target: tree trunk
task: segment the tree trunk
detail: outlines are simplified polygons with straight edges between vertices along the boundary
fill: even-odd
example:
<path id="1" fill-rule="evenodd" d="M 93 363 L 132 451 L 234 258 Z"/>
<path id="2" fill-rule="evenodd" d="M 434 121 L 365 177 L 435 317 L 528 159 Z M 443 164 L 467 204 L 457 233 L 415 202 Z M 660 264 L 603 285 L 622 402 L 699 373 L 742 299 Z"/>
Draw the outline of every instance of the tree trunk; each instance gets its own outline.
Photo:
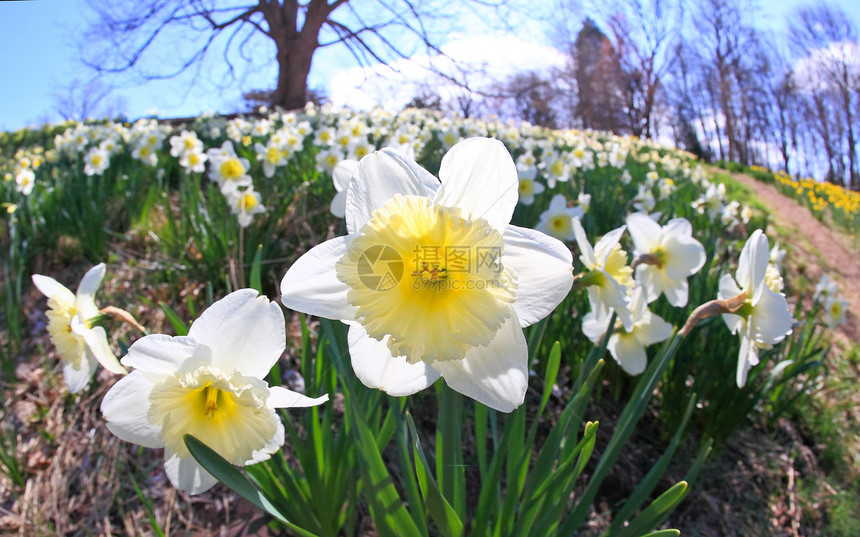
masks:
<path id="1" fill-rule="evenodd" d="M 299 31 L 299 4 L 297 0 L 285 0 L 281 6 L 278 2 L 260 0 L 261 10 L 268 24 L 270 35 L 277 46 L 277 59 L 279 69 L 276 88 L 272 95 L 272 105 L 281 107 L 288 110 L 302 108 L 307 102 L 307 81 L 315 51 L 319 47 L 318 36 L 323 25 L 332 11 L 345 2 L 345 0 L 329 3 L 325 0 L 311 0 L 307 2 L 301 27 Z"/>
<path id="2" fill-rule="evenodd" d="M 296 39 L 292 45 L 288 44 L 284 47 L 279 47 L 277 57 L 279 69 L 278 73 L 277 86 L 272 96 L 272 105 L 281 107 L 286 110 L 301 109 L 307 102 L 307 80 L 316 46 L 311 46 Z"/>

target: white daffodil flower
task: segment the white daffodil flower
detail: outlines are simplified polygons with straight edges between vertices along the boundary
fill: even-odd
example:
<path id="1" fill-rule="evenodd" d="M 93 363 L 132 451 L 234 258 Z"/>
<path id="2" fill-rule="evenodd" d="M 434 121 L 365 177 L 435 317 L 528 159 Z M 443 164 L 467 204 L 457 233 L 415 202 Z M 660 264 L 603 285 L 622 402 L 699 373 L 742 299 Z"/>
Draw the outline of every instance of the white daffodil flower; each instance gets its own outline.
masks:
<path id="1" fill-rule="evenodd" d="M 628 308 L 632 318 L 632 330 L 627 330 L 621 325 L 614 327 L 614 331 L 607 344 L 607 349 L 624 371 L 631 375 L 639 375 L 644 371 L 647 364 L 647 355 L 644 347 L 666 340 L 672 333 L 672 325 L 648 310 L 645 290 L 641 285 L 637 285 L 631 294 Z M 583 333 L 593 342 L 597 343 L 603 337 L 611 317 L 611 311 L 605 308 L 599 307 L 588 313 L 583 319 Z"/>
<path id="2" fill-rule="evenodd" d="M 63 372 L 65 381 L 71 393 L 78 393 L 89 383 L 99 363 L 112 373 L 125 374 L 126 370 L 122 367 L 108 344 L 107 336 L 103 327 L 90 324 L 99 316 L 99 310 L 94 301 L 94 296 L 100 285 L 105 273 L 105 264 L 101 263 L 90 269 L 84 276 L 79 285 L 75 294 L 53 278 L 41 275 L 33 275 L 32 280 L 37 289 L 48 298 L 48 330 L 51 340 L 63 359 Z"/>
<path id="3" fill-rule="evenodd" d="M 278 386 L 270 386 L 262 379 L 280 357 L 285 347 L 285 323 L 280 307 L 251 289 L 243 289 L 232 293 L 210 305 L 192 325 L 187 336 L 148 335 L 134 342 L 121 362 L 134 370 L 114 385 L 103 398 L 101 408 L 109 430 L 120 439 L 145 447 L 165 449 L 165 472 L 175 488 L 195 494 L 208 490 L 218 481 L 195 461 L 184 443 L 184 436 L 190 433 L 234 465 L 249 465 L 266 460 L 284 444 L 284 429 L 275 408 L 314 406 L 326 402 L 328 395 L 313 399 Z"/>
<path id="4" fill-rule="evenodd" d="M 338 163 L 334 168 L 332 172 L 332 177 L 334 186 L 337 193 L 330 203 L 330 212 L 335 216 L 342 219 L 345 218 L 347 189 L 351 178 L 358 166 L 358 160 L 347 159 Z"/>
<path id="5" fill-rule="evenodd" d="M 251 177 L 247 174 L 250 164 L 248 160 L 237 156 L 230 141 L 225 141 L 220 148 L 211 148 L 206 152 L 210 163 L 209 177 L 219 185 L 222 194 L 226 195 L 231 191 L 250 185 L 252 181 Z"/>
<path id="6" fill-rule="evenodd" d="M 847 309 L 848 305 L 847 301 L 843 299 L 841 295 L 833 295 L 827 297 L 824 302 L 824 322 L 831 330 L 836 328 L 841 325 L 846 323 L 847 319 Z"/>
<path id="7" fill-rule="evenodd" d="M 719 283 L 719 299 L 727 299 L 744 294 L 745 304 L 734 314 L 728 313 L 722 315 L 731 333 L 740 333 L 741 343 L 737 373 L 737 383 L 740 388 L 745 384 L 750 368 L 759 362 L 758 349 L 768 349 L 791 333 L 793 319 L 784 296 L 770 289 L 766 283 L 766 276 L 769 263 L 769 247 L 767 238 L 760 229 L 753 232 L 741 252 L 737 271 L 734 278 L 727 274 L 722 277 Z"/>
<path id="8" fill-rule="evenodd" d="M 822 276 L 814 291 L 813 300 L 817 301 L 821 300 L 825 301 L 830 298 L 837 295 L 838 291 L 838 286 L 836 282 L 831 280 L 827 274 L 822 274 Z"/>
<path id="9" fill-rule="evenodd" d="M 580 259 L 590 273 L 583 276 L 584 285 L 587 285 L 587 293 L 593 309 L 604 308 L 614 310 L 626 329 L 632 329 L 632 318 L 628 309 L 628 291 L 633 285 L 632 270 L 627 264 L 627 254 L 621 248 L 619 241 L 625 229 L 625 225 L 609 232 L 598 241 L 592 249 L 579 219 L 575 218 L 573 222 L 575 237 L 581 253 Z"/>
<path id="10" fill-rule="evenodd" d="M 286 165 L 288 160 L 288 152 L 273 141 L 271 138 L 266 145 L 258 142 L 254 146 L 257 156 L 257 161 L 262 163 L 264 173 L 265 177 L 269 178 L 273 177 L 277 168 Z"/>
<path id="11" fill-rule="evenodd" d="M 781 271 L 783 261 L 785 257 L 786 253 L 786 249 L 781 249 L 779 241 L 777 241 L 772 248 L 769 253 L 769 259 L 771 264 L 779 271 Z"/>
<path id="12" fill-rule="evenodd" d="M 579 192 L 577 200 L 578 206 L 585 214 L 589 211 L 591 203 L 592 196 L 583 192 Z"/>
<path id="13" fill-rule="evenodd" d="M 627 226 L 635 246 L 634 256 L 640 262 L 636 269 L 636 278 L 645 288 L 649 304 L 657 299 L 661 294 L 665 294 L 670 304 L 677 307 L 686 306 L 688 299 L 688 285 L 687 278 L 700 270 L 706 261 L 705 249 L 699 241 L 692 237 L 692 226 L 685 218 L 677 218 L 669 221 L 665 226 L 661 226 L 648 215 L 643 213 L 633 213 L 626 218 Z"/>
<path id="14" fill-rule="evenodd" d="M 84 166 L 84 173 L 89 176 L 96 175 L 102 175 L 109 165 L 109 153 L 100 147 L 92 147 L 84 157 L 85 168 Z"/>
<path id="15" fill-rule="evenodd" d="M 518 171 L 518 182 L 519 203 L 523 205 L 532 205 L 535 199 L 535 195 L 545 192 L 545 187 L 536 180 L 537 168 L 533 166 Z"/>
<path id="16" fill-rule="evenodd" d="M 508 225 L 517 201 L 518 172 L 509 153 L 498 139 L 470 138 L 454 145 L 442 160 L 438 180 L 405 155 L 386 148 L 362 158 L 347 188 L 346 219 L 348 235 L 319 244 L 294 263 L 281 281 L 282 300 L 287 307 L 321 317 L 341 320 L 349 325 L 348 341 L 353 369 L 364 384 L 396 396 L 409 395 L 428 387 L 442 375 L 451 388 L 499 411 L 510 412 L 523 402 L 528 382 L 527 346 L 522 329 L 548 315 L 570 290 L 572 282 L 571 252 L 560 242 L 534 230 Z"/>
<path id="17" fill-rule="evenodd" d="M 568 207 L 566 198 L 561 194 L 556 194 L 551 200 L 548 209 L 540 215 L 538 224 L 535 227 L 535 229 L 558 239 L 570 241 L 574 239 L 573 220 L 581 218 L 584 214 L 583 210 L 579 207 Z"/>
<path id="18" fill-rule="evenodd" d="M 266 211 L 266 207 L 261 203 L 261 196 L 251 185 L 239 191 L 239 189 L 227 192 L 226 197 L 232 213 L 236 215 L 239 225 L 243 228 L 247 227 L 252 223 L 254 215 L 262 213 Z"/>
<path id="19" fill-rule="evenodd" d="M 30 195 L 35 185 L 35 174 L 30 168 L 23 168 L 15 175 L 16 191 L 25 195 Z"/>

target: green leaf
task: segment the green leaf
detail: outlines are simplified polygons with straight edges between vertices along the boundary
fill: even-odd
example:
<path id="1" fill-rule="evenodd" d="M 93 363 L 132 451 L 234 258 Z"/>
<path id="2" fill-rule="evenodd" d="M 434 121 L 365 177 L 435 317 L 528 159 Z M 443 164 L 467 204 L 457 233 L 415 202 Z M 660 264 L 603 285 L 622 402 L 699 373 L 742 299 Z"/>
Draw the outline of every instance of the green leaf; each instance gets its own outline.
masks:
<path id="1" fill-rule="evenodd" d="M 464 525 L 454 509 L 441 493 L 436 482 L 433 478 L 419 439 L 412 416 L 407 411 L 406 416 L 407 424 L 412 438 L 413 450 L 413 457 L 416 461 L 415 470 L 422 496 L 429 513 L 444 535 L 452 537 L 462 536 L 464 532 Z"/>
<path id="2" fill-rule="evenodd" d="M 680 481 L 658 497 L 646 509 L 630 522 L 631 523 L 617 534 L 618 537 L 634 537 L 640 535 L 645 531 L 649 531 L 660 523 L 665 517 L 665 515 L 672 511 L 683 499 L 686 495 L 688 488 L 688 484 L 684 481 Z"/>
<path id="3" fill-rule="evenodd" d="M 185 444 L 196 461 L 207 471 L 229 488 L 257 507 L 286 525 L 293 531 L 303 537 L 317 537 L 316 535 L 290 523 L 270 502 L 238 469 L 201 441 L 187 433 L 184 437 Z"/>
<path id="4" fill-rule="evenodd" d="M 178 336 L 182 336 L 187 335 L 189 329 L 189 325 L 179 317 L 177 313 L 167 304 L 163 302 L 159 302 L 159 308 L 163 311 L 174 330 Z"/>
<path id="5" fill-rule="evenodd" d="M 251 268 L 249 279 L 249 283 L 250 287 L 256 290 L 260 293 L 262 293 L 261 273 L 262 249 L 263 244 L 259 244 L 254 257 Z"/>
<path id="6" fill-rule="evenodd" d="M 379 450 L 375 437 L 362 417 L 356 404 L 351 404 L 348 391 L 344 393 L 347 397 L 346 405 L 350 411 L 349 415 L 353 423 L 351 429 L 355 443 L 359 469 L 363 483 L 363 494 L 380 537 L 394 537 L 420 535 L 420 532 L 397 491 Z"/>

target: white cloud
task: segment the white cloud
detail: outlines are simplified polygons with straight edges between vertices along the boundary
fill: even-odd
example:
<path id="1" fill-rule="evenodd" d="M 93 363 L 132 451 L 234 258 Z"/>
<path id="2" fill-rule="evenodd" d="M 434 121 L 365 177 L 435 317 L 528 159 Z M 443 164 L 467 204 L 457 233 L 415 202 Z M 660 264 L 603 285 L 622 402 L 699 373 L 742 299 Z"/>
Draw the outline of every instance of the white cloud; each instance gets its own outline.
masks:
<path id="1" fill-rule="evenodd" d="M 392 110 L 400 109 L 423 88 L 430 87 L 444 100 L 455 94 L 459 89 L 457 85 L 434 71 L 468 84 L 474 88 L 483 88 L 518 71 L 544 71 L 564 65 L 566 55 L 555 48 L 544 45 L 526 42 L 512 36 L 495 36 L 479 35 L 453 41 L 442 47 L 444 56 L 432 56 L 422 55 L 394 62 L 390 66 L 378 65 L 368 68 L 354 67 L 336 73 L 331 79 L 328 90 L 328 97 L 337 108 L 341 106 L 357 109 L 366 109 L 379 105 Z"/>

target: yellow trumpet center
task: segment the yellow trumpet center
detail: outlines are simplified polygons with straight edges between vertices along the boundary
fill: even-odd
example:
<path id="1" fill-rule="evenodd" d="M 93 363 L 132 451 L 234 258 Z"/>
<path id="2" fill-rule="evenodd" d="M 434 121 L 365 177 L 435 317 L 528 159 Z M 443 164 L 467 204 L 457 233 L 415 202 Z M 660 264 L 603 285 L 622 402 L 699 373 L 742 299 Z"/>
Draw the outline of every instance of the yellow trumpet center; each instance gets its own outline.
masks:
<path id="1" fill-rule="evenodd" d="M 247 193 L 242 194 L 242 203 L 245 210 L 251 210 L 255 208 L 258 204 L 257 198 L 253 194 Z"/>
<path id="2" fill-rule="evenodd" d="M 376 211 L 351 242 L 348 251 L 336 264 L 337 277 L 349 286 L 348 299 L 357 309 L 356 317 L 371 337 L 381 341 L 388 335 L 387 343 L 394 356 L 404 356 L 410 362 L 462 359 L 470 348 L 488 344 L 509 314 L 516 295 L 516 279 L 514 273 L 502 265 L 503 243 L 502 234 L 483 219 L 464 219 L 459 209 L 435 205 L 426 197 L 397 195 Z"/>
<path id="3" fill-rule="evenodd" d="M 230 376 L 211 366 L 203 366 L 194 371 L 169 377 L 154 387 L 149 397 L 150 405 L 147 417 L 151 423 L 162 425 L 161 435 L 165 448 L 183 458 L 189 454 L 184 442 L 184 434 L 192 434 L 234 464 L 243 464 L 252 459 L 253 452 L 262 449 L 277 431 L 278 419 L 273 409 L 266 407 L 267 391 L 261 380 L 242 376 L 237 371 Z"/>
<path id="4" fill-rule="evenodd" d="M 245 171 L 243 166 L 237 157 L 232 157 L 222 162 L 220 169 L 221 174 L 225 179 L 234 180 L 241 178 L 244 174 Z"/>
<path id="5" fill-rule="evenodd" d="M 55 346 L 62 358 L 76 369 L 80 368 L 82 357 L 84 352 L 85 344 L 83 337 L 73 332 L 71 328 L 71 320 L 78 314 L 74 306 L 62 303 L 57 297 L 53 297 L 48 300 L 49 309 L 46 313 L 48 320 L 47 328 L 52 342 Z"/>

